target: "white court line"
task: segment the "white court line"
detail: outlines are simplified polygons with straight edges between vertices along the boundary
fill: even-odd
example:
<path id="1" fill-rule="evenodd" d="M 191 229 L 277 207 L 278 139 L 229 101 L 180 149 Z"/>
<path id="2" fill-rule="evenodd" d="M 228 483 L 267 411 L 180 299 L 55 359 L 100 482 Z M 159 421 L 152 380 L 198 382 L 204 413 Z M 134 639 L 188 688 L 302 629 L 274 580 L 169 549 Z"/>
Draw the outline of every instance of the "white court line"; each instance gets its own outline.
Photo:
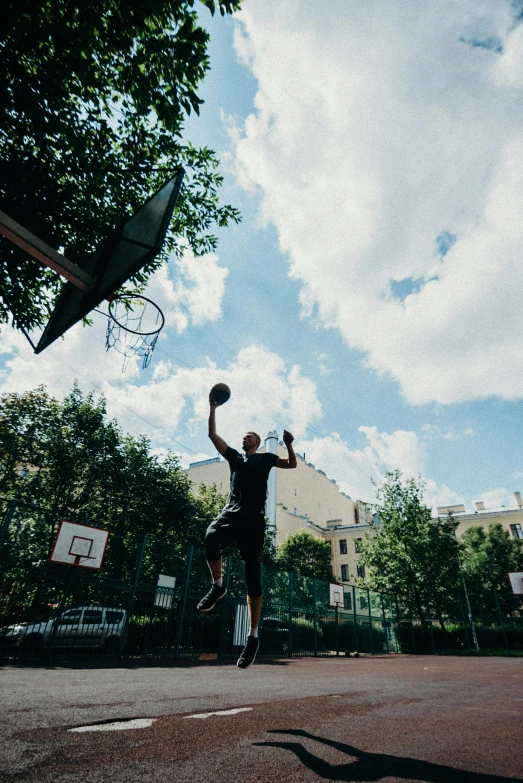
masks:
<path id="1" fill-rule="evenodd" d="M 244 707 L 242 708 L 237 708 L 226 710 L 216 711 L 205 713 L 183 716 L 186 718 L 195 718 L 202 719 L 214 716 L 231 715 L 252 710 L 252 707 Z"/>
<path id="2" fill-rule="evenodd" d="M 111 731 L 135 729 L 141 729 L 151 727 L 156 718 L 142 718 L 141 719 L 137 719 L 100 724 L 95 724 L 69 729 L 70 732 L 81 733 L 85 732 L 104 731 Z"/>

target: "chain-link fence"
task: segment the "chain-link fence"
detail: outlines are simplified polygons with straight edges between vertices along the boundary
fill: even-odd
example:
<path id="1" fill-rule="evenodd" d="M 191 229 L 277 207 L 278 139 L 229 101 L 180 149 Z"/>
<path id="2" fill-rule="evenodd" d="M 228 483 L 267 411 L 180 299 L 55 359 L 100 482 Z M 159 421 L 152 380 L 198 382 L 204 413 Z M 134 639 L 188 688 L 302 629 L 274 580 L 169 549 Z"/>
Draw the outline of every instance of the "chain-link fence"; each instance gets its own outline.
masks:
<path id="1" fill-rule="evenodd" d="M 417 618 L 405 618 L 396 624 L 396 631 L 399 648 L 403 653 L 426 654 L 472 654 L 483 653 L 493 655 L 523 655 L 523 597 L 517 597 L 505 602 L 498 592 L 486 590 L 479 594 L 465 595 L 462 589 L 453 596 L 456 600 L 450 603 L 457 608 L 436 618 L 431 615 L 430 609 L 425 608 L 423 621 Z"/>

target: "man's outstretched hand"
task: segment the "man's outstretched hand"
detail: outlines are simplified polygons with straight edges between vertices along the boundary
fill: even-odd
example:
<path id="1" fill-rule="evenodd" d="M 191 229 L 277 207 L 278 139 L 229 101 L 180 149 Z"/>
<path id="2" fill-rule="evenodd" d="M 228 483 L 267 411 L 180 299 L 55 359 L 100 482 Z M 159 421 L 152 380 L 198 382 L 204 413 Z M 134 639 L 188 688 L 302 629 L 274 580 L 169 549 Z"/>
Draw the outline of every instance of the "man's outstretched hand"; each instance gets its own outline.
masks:
<path id="1" fill-rule="evenodd" d="M 294 436 L 291 433 L 286 430 L 284 430 L 283 435 L 283 440 L 286 446 L 290 445 L 294 440 Z"/>
<path id="2" fill-rule="evenodd" d="M 223 405 L 223 403 L 217 402 L 213 399 L 212 392 L 209 395 L 209 401 L 210 407 L 212 410 L 222 405 Z"/>

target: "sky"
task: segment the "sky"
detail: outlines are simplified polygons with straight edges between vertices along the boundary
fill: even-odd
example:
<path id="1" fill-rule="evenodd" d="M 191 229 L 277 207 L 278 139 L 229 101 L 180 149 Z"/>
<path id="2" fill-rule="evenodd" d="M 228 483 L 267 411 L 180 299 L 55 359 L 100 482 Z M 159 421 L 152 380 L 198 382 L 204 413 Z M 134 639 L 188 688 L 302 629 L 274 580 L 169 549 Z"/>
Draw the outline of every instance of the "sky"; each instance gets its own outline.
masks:
<path id="1" fill-rule="evenodd" d="M 294 432 L 296 449 L 352 497 L 371 503 L 387 470 L 424 480 L 426 502 L 432 506 L 484 502 L 487 509 L 515 507 L 513 491 L 523 489 L 523 306 L 523 2 L 500 0 L 396 0 L 332 0 L 329 4 L 295 0 L 246 0 L 235 18 L 210 17 L 202 6 L 200 15 L 211 35 L 211 70 L 201 90 L 205 106 L 186 122 L 186 139 L 216 149 L 225 179 L 221 198 L 242 210 L 242 224 L 218 230 L 217 253 L 173 259 L 152 278 L 146 293 L 161 306 L 167 319 L 148 369 L 131 360 L 123 373 L 121 355 L 105 351 L 106 317 L 95 313 L 93 328 L 78 326 L 37 357 L 21 334 L 6 327 L 0 335 L 0 392 L 23 392 L 44 383 L 50 393 L 62 399 L 76 381 L 83 390 L 106 395 L 109 411 L 127 433 L 147 435 L 160 458 L 168 448 L 179 454 L 183 465 L 216 455 L 207 437 L 208 389 L 217 381 L 231 386 L 231 400 L 217 412 L 219 435 L 239 449 L 244 430 Z"/>

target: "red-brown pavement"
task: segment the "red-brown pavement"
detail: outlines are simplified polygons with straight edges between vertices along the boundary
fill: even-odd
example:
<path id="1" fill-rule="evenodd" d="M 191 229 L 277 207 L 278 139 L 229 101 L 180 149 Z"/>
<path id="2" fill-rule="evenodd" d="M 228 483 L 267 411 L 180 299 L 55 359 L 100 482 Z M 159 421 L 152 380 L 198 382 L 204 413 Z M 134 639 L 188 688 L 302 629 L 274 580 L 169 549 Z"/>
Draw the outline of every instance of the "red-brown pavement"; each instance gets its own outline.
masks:
<path id="1" fill-rule="evenodd" d="M 228 781 L 425 781 L 432 783 L 497 783 L 513 779 L 523 782 L 523 658 L 479 658 L 392 656 L 384 657 L 279 660 L 274 662 L 260 661 L 246 671 L 218 664 L 185 667 L 39 668 L 6 666 L 0 669 L 0 779 L 5 783 L 39 781 L 96 783 L 103 781 L 150 783 Z M 104 732 L 71 733 L 70 728 L 99 722 L 154 717 L 151 727 Z M 244 707 L 242 712 L 195 718 L 190 716 Z"/>

